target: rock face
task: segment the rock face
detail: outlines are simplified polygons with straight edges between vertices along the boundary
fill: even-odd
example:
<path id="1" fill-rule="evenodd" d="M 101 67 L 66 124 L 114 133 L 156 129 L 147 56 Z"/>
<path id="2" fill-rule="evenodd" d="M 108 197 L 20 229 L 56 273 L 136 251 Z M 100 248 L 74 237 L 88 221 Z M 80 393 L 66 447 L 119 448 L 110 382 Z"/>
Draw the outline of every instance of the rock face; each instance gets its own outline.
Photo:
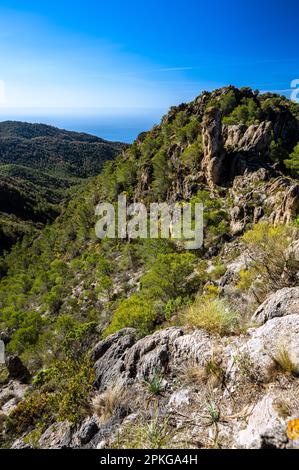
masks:
<path id="1" fill-rule="evenodd" d="M 96 380 L 95 384 L 97 388 L 106 388 L 109 384 L 120 381 L 124 384 L 133 382 L 132 381 L 152 378 L 156 372 L 163 373 L 174 371 L 188 361 L 195 361 L 199 364 L 204 364 L 207 359 L 211 356 L 213 343 L 209 335 L 200 330 L 190 334 L 186 334 L 182 329 L 175 327 L 171 327 L 157 332 L 134 343 L 135 334 L 133 329 L 125 329 L 101 342 L 94 349 L 93 356 L 96 360 L 95 365 Z"/>
<path id="2" fill-rule="evenodd" d="M 202 162 L 202 168 L 207 184 L 212 188 L 216 185 L 226 185 L 232 181 L 236 175 L 242 175 L 248 171 L 256 171 L 260 168 L 265 167 L 272 137 L 271 135 L 272 125 L 270 121 L 264 121 L 257 125 L 252 125 L 248 127 L 241 125 L 222 126 L 221 121 L 221 111 L 215 108 L 209 108 L 204 116 L 202 126 L 202 131 L 204 155 Z"/>
<path id="3" fill-rule="evenodd" d="M 259 380 L 266 382 L 273 378 L 273 371 L 277 368 L 277 364 L 286 367 L 291 366 L 294 373 L 299 373 L 299 315 L 294 314 L 283 317 L 277 317 L 267 321 L 264 325 L 252 331 L 251 337 L 240 350 L 240 354 L 245 354 L 250 360 L 251 366 Z"/>
<path id="4" fill-rule="evenodd" d="M 39 444 L 42 448 L 49 449 L 60 449 L 69 447 L 72 438 L 71 427 L 70 423 L 67 421 L 59 423 L 55 423 L 46 430 L 39 440 Z"/>
<path id="5" fill-rule="evenodd" d="M 299 184 L 293 184 L 285 193 L 282 201 L 280 205 L 273 215 L 273 220 L 274 224 L 281 223 L 291 223 L 294 219 L 299 208 Z"/>
<path id="6" fill-rule="evenodd" d="M 257 125 L 252 125 L 247 128 L 243 136 L 239 141 L 238 146 L 240 150 L 247 152 L 253 152 L 259 154 L 268 152 L 272 137 L 271 136 L 271 122 L 265 121 Z"/>
<path id="7" fill-rule="evenodd" d="M 273 294 L 261 304 L 252 317 L 252 321 L 260 325 L 271 319 L 276 317 L 280 317 L 288 315 L 299 314 L 299 287 L 293 287 L 289 288 L 287 287 L 277 291 Z"/>
<path id="8" fill-rule="evenodd" d="M 27 383 L 29 382 L 31 377 L 29 372 L 28 370 L 24 365 L 21 360 L 18 356 L 9 356 L 6 360 L 6 366 L 8 370 L 9 374 L 9 379 L 21 381 L 19 382 L 23 383 Z"/>
<path id="9" fill-rule="evenodd" d="M 212 187 L 219 184 L 224 180 L 225 174 L 225 160 L 226 154 L 224 149 L 222 132 L 221 115 L 220 109 L 210 108 L 204 117 L 203 122 L 202 130 L 204 153 L 204 157 L 202 161 L 202 168 L 209 186 Z"/>
<path id="10" fill-rule="evenodd" d="M 253 410 L 246 428 L 240 432 L 237 438 L 238 447 L 250 449 L 259 448 L 285 448 L 288 442 L 288 437 L 287 437 L 285 420 L 279 417 L 274 405 L 276 395 L 270 392 L 263 397 L 261 401 L 257 403 Z"/>

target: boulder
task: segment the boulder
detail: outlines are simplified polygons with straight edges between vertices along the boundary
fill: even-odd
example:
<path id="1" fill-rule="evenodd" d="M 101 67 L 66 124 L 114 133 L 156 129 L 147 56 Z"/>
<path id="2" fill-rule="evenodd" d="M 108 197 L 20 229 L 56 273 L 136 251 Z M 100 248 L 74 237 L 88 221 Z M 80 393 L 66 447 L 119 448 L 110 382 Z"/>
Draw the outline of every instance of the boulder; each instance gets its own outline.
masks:
<path id="1" fill-rule="evenodd" d="M 109 385 L 114 383 L 121 377 L 122 367 L 122 361 L 121 359 L 127 349 L 131 347 L 136 342 L 136 330 L 132 328 L 125 328 L 114 334 L 109 336 L 108 338 L 98 343 L 93 350 L 91 356 L 95 363 L 95 374 L 96 376 L 95 385 L 98 389 L 107 387 Z"/>
<path id="2" fill-rule="evenodd" d="M 92 438 L 96 435 L 99 430 L 99 425 L 97 417 L 94 414 L 93 416 L 86 418 L 86 419 L 82 424 L 78 432 L 76 433 L 79 439 L 80 443 L 84 445 L 85 444 L 91 441 Z"/>
<path id="3" fill-rule="evenodd" d="M 299 372 L 299 315 L 294 314 L 283 317 L 277 317 L 267 321 L 264 325 L 251 331 L 251 337 L 240 349 L 241 356 L 244 354 L 249 358 L 253 372 L 259 380 L 267 382 L 273 380 L 273 371 L 277 369 L 277 365 L 282 362 L 283 358 L 288 360 L 292 365 L 293 373 Z"/>
<path id="4" fill-rule="evenodd" d="M 186 334 L 183 329 L 176 327 L 171 327 L 154 333 L 139 340 L 133 344 L 135 334 L 133 331 L 123 330 L 120 335 L 114 335 L 106 340 L 110 346 L 107 350 L 102 344 L 96 347 L 97 352 L 102 351 L 102 355 L 94 353 L 94 357 L 98 357 L 95 363 L 95 373 L 96 377 L 95 386 L 99 389 L 104 389 L 108 386 L 112 386 L 116 383 L 126 384 L 145 379 L 151 379 L 157 372 L 162 373 L 170 373 L 173 371 L 181 370 L 183 364 L 189 361 L 197 362 L 202 365 L 211 356 L 213 343 L 210 337 L 206 333 L 201 330 Z"/>
<path id="5" fill-rule="evenodd" d="M 252 317 L 252 321 L 260 325 L 273 318 L 278 317 L 282 317 L 288 315 L 299 314 L 299 287 L 287 287 L 277 291 L 264 301 L 257 309 Z"/>
<path id="6" fill-rule="evenodd" d="M 68 421 L 62 421 L 64 422 L 55 423 L 48 428 L 42 435 L 39 440 L 39 446 L 45 449 L 55 449 L 68 448 L 70 445 L 72 436 L 71 425 Z"/>
<path id="7" fill-rule="evenodd" d="M 274 393 L 269 392 L 255 405 L 250 416 L 247 427 L 244 430 L 240 431 L 236 439 L 237 447 L 250 449 L 267 448 L 286 448 L 288 441 L 287 430 L 287 426 L 284 419 L 279 416 L 275 408 L 274 404 L 276 397 Z"/>

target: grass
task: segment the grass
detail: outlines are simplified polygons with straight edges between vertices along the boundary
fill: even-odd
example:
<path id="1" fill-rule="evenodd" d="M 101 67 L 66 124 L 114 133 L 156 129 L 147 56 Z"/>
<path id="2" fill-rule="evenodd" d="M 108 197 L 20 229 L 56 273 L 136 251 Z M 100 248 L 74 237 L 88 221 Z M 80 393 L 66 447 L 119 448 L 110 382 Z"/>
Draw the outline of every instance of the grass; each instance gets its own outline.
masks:
<path id="1" fill-rule="evenodd" d="M 147 388 L 150 395 L 160 395 L 164 388 L 163 379 L 161 375 L 156 371 L 155 371 L 153 376 L 150 380 L 148 379 L 144 380 L 144 382 Z"/>
<path id="2" fill-rule="evenodd" d="M 183 314 L 183 323 L 197 328 L 201 328 L 210 333 L 224 335 L 231 334 L 237 331 L 239 325 L 238 316 L 228 305 L 223 299 L 208 299 L 203 296 L 199 296 L 195 301 Z"/>
<path id="3" fill-rule="evenodd" d="M 196 363 L 190 362 L 184 369 L 182 376 L 183 381 L 189 384 L 209 384 L 213 388 L 224 385 L 225 379 L 225 371 L 220 363 L 222 362 L 219 356 L 213 354 L 203 367 Z"/>
<path id="4" fill-rule="evenodd" d="M 278 349 L 278 351 L 274 358 L 273 358 L 277 365 L 285 372 L 289 374 L 294 376 L 298 376 L 299 372 L 297 367 L 292 361 L 286 348 L 282 346 Z"/>
<path id="5" fill-rule="evenodd" d="M 214 402 L 209 402 L 207 407 L 208 417 L 210 424 L 217 423 L 220 419 L 220 411 L 219 409 Z"/>
<path id="6" fill-rule="evenodd" d="M 168 448 L 171 440 L 171 436 L 168 417 L 160 417 L 158 412 L 157 411 L 147 423 L 146 417 L 141 417 L 135 422 L 125 426 L 121 432 L 118 435 L 116 440 L 112 446 L 115 449 L 157 449 Z"/>
<path id="7" fill-rule="evenodd" d="M 126 400 L 126 393 L 119 384 L 118 384 L 113 387 L 109 388 L 104 392 L 100 394 L 95 395 L 92 401 L 92 407 L 95 412 L 102 422 L 107 422 L 122 406 Z"/>

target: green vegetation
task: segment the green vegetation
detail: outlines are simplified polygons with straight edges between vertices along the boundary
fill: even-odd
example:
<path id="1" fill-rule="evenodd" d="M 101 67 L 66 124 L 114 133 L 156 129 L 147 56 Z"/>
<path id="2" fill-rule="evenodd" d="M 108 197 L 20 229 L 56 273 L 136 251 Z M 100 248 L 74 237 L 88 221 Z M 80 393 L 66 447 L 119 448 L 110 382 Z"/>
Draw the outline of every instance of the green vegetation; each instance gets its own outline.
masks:
<path id="1" fill-rule="evenodd" d="M 287 168 L 290 169 L 292 174 L 296 177 L 298 177 L 299 175 L 299 142 L 295 147 L 293 151 L 290 155 L 289 158 L 284 160 L 284 162 Z"/>
<path id="2" fill-rule="evenodd" d="M 126 426 L 121 435 L 118 435 L 112 447 L 115 449 L 159 449 L 168 448 L 171 438 L 172 430 L 169 422 L 169 418 L 165 418 L 159 416 L 157 411 L 150 419 L 150 420 L 146 417 Z"/>
<path id="3" fill-rule="evenodd" d="M 234 108 L 234 109 L 228 116 L 223 118 L 223 122 L 226 124 L 244 124 L 248 126 L 254 124 L 259 123 L 262 118 L 262 112 L 257 102 L 252 98 L 243 98 L 238 106 Z"/>
<path id="4" fill-rule="evenodd" d="M 5 250 L 9 250 L 14 243 L 28 233 L 33 233 L 44 225 L 50 223 L 57 217 L 61 210 L 61 202 L 66 201 L 72 196 L 72 191 L 79 190 L 79 186 L 83 179 L 93 176 L 100 172 L 105 161 L 115 158 L 125 146 L 118 143 L 110 143 L 96 137 L 84 134 L 60 130 L 50 126 L 8 121 L 0 123 L 1 150 L 0 155 L 0 254 Z"/>
<path id="5" fill-rule="evenodd" d="M 292 225 L 284 225 L 280 224 L 275 227 L 267 222 L 260 222 L 244 234 L 243 239 L 248 250 L 249 255 L 251 259 L 250 265 L 247 269 L 240 272 L 240 280 L 238 285 L 239 289 L 246 291 L 251 290 L 259 301 L 262 301 L 263 297 L 270 291 L 296 284 L 296 268 L 295 264 L 292 266 L 286 256 L 286 251 L 292 242 L 298 235 L 298 230 Z"/>
<path id="6" fill-rule="evenodd" d="M 228 335 L 237 331 L 238 329 L 238 315 L 228 306 L 224 300 L 215 298 L 215 299 L 206 298 L 205 296 L 198 296 L 195 301 L 194 304 L 187 308 L 185 312 L 183 312 L 182 319 L 183 323 L 197 328 L 201 328 L 210 333 L 224 335 Z"/>
<path id="7" fill-rule="evenodd" d="M 233 196 L 226 187 L 210 189 L 204 184 L 201 165 L 203 150 L 201 130 L 203 114 L 199 100 L 172 108 L 159 125 L 140 135 L 130 147 L 110 144 L 94 137 L 44 127 L 14 124 L 0 125 L 0 137 L 4 142 L 0 162 L 0 177 L 2 248 L 14 247 L 0 258 L 0 329 L 8 334 L 7 353 L 19 355 L 34 376 L 28 395 L 16 408 L 9 418 L 11 436 L 18 436 L 30 427 L 33 439 L 51 423 L 67 419 L 74 424 L 80 422 L 87 412 L 86 406 L 92 394 L 93 368 L 89 358 L 91 349 L 97 340 L 126 327 L 135 327 L 140 337 L 168 325 L 184 325 L 203 329 L 209 333 L 219 335 L 235 334 L 241 331 L 240 304 L 252 293 L 259 302 L 272 290 L 297 283 L 295 266 L 285 257 L 285 250 L 298 235 L 294 225 L 273 227 L 268 221 L 251 226 L 255 202 L 262 198 L 258 182 L 254 188 L 248 209 L 248 221 L 242 241 L 230 232 L 231 212 L 235 196 L 244 197 L 249 190 L 246 186 Z M 186 252 L 179 243 L 169 240 L 97 240 L 94 231 L 95 221 L 94 208 L 99 201 L 108 200 L 115 203 L 119 193 L 124 193 L 129 201 L 143 201 L 146 205 L 162 200 L 200 202 L 204 204 L 204 246 L 199 250 Z M 224 123 L 249 125 L 268 118 L 274 123 L 270 157 L 285 171 L 283 161 L 294 176 L 298 176 L 296 164 L 298 136 L 293 125 L 299 113 L 296 105 L 281 97 L 252 93 L 250 89 L 238 90 L 229 86 L 225 92 L 205 93 L 204 98 L 205 106 L 220 106 Z M 151 420 L 133 423 L 116 444 L 121 448 L 128 446 L 163 447 L 170 443 L 167 435 L 171 430 L 168 421 L 152 416 Z M 249 252 L 250 262 L 232 282 L 233 295 L 223 294 L 221 282 L 228 266 L 242 250 Z M 108 389 L 93 406 L 103 421 L 108 420 L 125 400 L 117 391 Z M 206 364 L 204 375 L 216 385 L 223 385 L 222 367 L 213 356 Z M 163 380 L 158 374 L 146 383 L 150 394 L 160 394 Z M 220 411 L 212 404 L 208 409 L 209 423 L 217 423 Z M 287 116 L 292 125 L 280 131 L 280 116 Z M 202 373 L 198 367 L 189 374 L 203 381 Z M 13 146 L 13 153 L 9 157 L 8 146 Z"/>
<path id="8" fill-rule="evenodd" d="M 111 322 L 105 333 L 106 336 L 123 328 L 129 326 L 133 326 L 143 335 L 150 333 L 160 324 L 166 319 L 165 310 L 170 300 L 180 298 L 180 303 L 188 301 L 189 297 L 193 295 L 196 290 L 199 280 L 195 277 L 190 279 L 195 267 L 195 256 L 190 253 L 173 253 L 169 254 L 159 254 L 151 270 L 141 278 L 140 282 L 141 286 L 140 292 L 134 294 L 130 297 L 121 301 L 119 306 L 115 311 Z"/>

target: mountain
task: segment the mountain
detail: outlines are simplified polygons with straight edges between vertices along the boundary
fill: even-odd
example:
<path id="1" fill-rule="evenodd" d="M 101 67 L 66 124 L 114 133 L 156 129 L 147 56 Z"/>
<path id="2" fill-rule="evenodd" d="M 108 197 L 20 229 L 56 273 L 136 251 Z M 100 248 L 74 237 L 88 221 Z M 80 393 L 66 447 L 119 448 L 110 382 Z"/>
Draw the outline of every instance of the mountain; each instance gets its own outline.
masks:
<path id="1" fill-rule="evenodd" d="M 116 157 L 126 146 L 122 144 L 109 142 L 91 135 L 67 131 L 41 124 L 6 121 L 0 123 L 0 218 L 1 222 L 0 239 L 0 252 L 8 249 L 20 238 L 25 234 L 55 219 L 60 210 L 59 206 L 62 200 L 71 196 L 70 188 L 79 184 L 84 179 L 94 176 L 100 172 L 105 161 Z"/>
<path id="2" fill-rule="evenodd" d="M 82 183 L 54 220 L 38 232 L 27 235 L 0 260 L 0 329 L 8 357 L 1 376 L 2 442 L 3 447 L 164 448 L 256 447 L 289 448 L 297 446 L 291 420 L 299 414 L 297 399 L 299 364 L 298 346 L 299 316 L 299 245 L 298 228 L 299 190 L 297 166 L 299 150 L 299 106 L 283 97 L 231 86 L 202 94 L 190 103 L 171 108 L 159 125 L 137 137 L 134 143 L 105 165 L 99 175 Z M 128 202 L 142 202 L 148 207 L 151 202 L 202 202 L 204 206 L 204 245 L 197 250 L 186 250 L 180 241 L 172 239 L 96 239 L 94 228 L 97 220 L 94 209 L 98 202 L 116 202 L 119 194 L 126 195 Z"/>

